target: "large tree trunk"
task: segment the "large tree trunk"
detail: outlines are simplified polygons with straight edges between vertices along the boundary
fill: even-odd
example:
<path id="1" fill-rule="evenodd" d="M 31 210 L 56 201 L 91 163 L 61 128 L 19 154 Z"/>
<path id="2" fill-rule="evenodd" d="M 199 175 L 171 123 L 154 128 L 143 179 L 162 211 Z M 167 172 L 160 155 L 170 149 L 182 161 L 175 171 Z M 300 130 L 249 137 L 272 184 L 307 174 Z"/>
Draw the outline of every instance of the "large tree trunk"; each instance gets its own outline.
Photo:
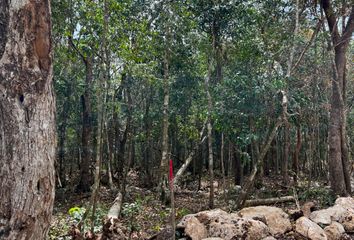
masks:
<path id="1" fill-rule="evenodd" d="M 92 97 L 91 89 L 91 85 L 93 77 L 93 68 L 92 64 L 93 58 L 89 57 L 83 59 L 86 69 L 85 91 L 81 98 L 83 110 L 82 121 L 83 121 L 82 126 L 82 157 L 81 166 L 80 181 L 77 187 L 78 192 L 89 192 L 92 181 L 92 178 L 90 173 L 91 157 L 92 159 L 91 148 L 91 137 L 92 133 L 91 118 L 92 113 L 91 106 L 91 95 Z"/>
<path id="2" fill-rule="evenodd" d="M 83 54 L 77 46 L 75 45 L 71 36 L 69 36 L 68 41 L 73 50 L 80 56 L 85 66 L 85 84 L 84 93 L 81 97 L 82 109 L 82 132 L 81 136 L 82 152 L 82 156 L 80 164 L 80 180 L 78 185 L 76 189 L 79 192 L 89 192 L 92 181 L 92 178 L 90 173 L 91 157 L 92 159 L 91 148 L 91 142 L 92 128 L 91 123 L 92 118 L 91 97 L 92 99 L 91 87 L 93 79 L 93 62 L 94 58 L 92 53 L 88 54 Z"/>
<path id="3" fill-rule="evenodd" d="M 331 187 L 335 194 L 343 195 L 349 195 L 351 191 L 349 171 L 349 155 L 346 140 L 346 98 L 346 78 L 346 54 L 352 34 L 354 30 L 354 4 L 346 4 L 352 9 L 346 25 L 343 21 L 342 30 L 343 28 L 342 34 L 340 34 L 337 23 L 339 21 L 339 17 L 335 15 L 332 4 L 330 0 L 322 0 L 321 3 L 325 13 L 331 35 L 332 43 L 334 50 L 333 75 L 332 82 L 332 87 L 331 108 L 329 124 L 329 163 Z"/>
<path id="4" fill-rule="evenodd" d="M 49 0 L 32 1 L 26 0 L 16 1 L 0 0 L 0 7 L 0 140 L 0 238 L 9 240 L 16 239 L 45 239 L 48 231 L 51 218 L 55 187 L 54 168 L 56 138 L 55 129 L 55 99 L 52 86 L 51 28 L 50 15 L 50 4 Z"/>

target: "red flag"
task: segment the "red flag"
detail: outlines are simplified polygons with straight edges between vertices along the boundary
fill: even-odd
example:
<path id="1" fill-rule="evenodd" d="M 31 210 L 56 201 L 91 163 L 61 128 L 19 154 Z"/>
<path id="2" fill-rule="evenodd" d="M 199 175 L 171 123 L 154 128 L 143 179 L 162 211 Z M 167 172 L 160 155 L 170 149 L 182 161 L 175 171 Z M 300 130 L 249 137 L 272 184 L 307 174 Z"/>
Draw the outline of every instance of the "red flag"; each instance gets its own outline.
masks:
<path id="1" fill-rule="evenodd" d="M 169 169 L 169 180 L 170 184 L 173 184 L 173 177 L 174 179 L 173 174 L 173 164 L 172 159 L 170 159 L 170 163 L 169 166 L 170 164 Z"/>

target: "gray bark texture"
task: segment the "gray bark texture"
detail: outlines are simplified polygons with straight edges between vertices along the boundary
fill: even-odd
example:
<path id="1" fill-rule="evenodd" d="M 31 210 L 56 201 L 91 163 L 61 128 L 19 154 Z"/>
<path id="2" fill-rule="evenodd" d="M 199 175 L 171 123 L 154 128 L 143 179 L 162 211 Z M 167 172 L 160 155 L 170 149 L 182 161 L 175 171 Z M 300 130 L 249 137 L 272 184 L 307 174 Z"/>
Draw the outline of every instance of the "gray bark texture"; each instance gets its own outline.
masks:
<path id="1" fill-rule="evenodd" d="M 27 239 L 45 239 L 48 231 L 51 218 L 55 187 L 54 166 L 56 141 L 55 124 L 55 99 L 52 86 L 52 74 L 50 4 L 49 0 L 0 0 L 0 239 L 12 240 Z"/>
<path id="2" fill-rule="evenodd" d="M 354 4 L 352 3 L 348 5 L 350 8 L 350 14 L 347 23 L 343 28 L 342 34 L 340 34 L 337 24 L 339 17 L 335 13 L 332 5 L 332 1 L 328 0 L 322 0 L 321 4 L 326 16 L 329 29 L 331 36 L 334 53 L 333 69 L 332 88 L 331 106 L 328 135 L 329 141 L 329 163 L 331 187 L 333 191 L 336 195 L 346 196 L 351 194 L 351 189 L 349 169 L 349 154 L 346 139 L 346 95 L 346 55 L 351 37 L 354 31 Z"/>

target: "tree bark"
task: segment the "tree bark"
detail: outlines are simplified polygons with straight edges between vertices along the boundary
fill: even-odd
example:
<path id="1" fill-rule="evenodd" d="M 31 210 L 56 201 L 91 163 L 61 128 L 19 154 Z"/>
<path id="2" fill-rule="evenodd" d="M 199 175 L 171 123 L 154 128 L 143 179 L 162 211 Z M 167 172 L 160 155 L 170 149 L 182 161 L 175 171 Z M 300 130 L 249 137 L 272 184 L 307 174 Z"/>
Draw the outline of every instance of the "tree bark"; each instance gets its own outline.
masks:
<path id="1" fill-rule="evenodd" d="M 209 200 L 209 207 L 211 210 L 214 206 L 214 176 L 213 149 L 212 142 L 213 144 L 212 131 L 211 115 L 212 109 L 212 100 L 210 92 L 210 88 L 209 84 L 211 77 L 211 66 L 212 62 L 209 58 L 208 67 L 208 74 L 205 79 L 204 83 L 208 102 L 207 124 L 208 147 L 208 158 L 209 178 L 210 191 Z"/>
<path id="2" fill-rule="evenodd" d="M 31 1 L 27 0 L 19 1 L 0 0 L 0 7 L 0 141 L 0 238 L 9 240 L 22 239 L 45 239 L 48 232 L 52 211 L 55 183 L 54 166 L 56 141 L 55 122 L 55 99 L 52 84 L 52 66 L 51 21 L 50 4 L 49 0 Z"/>
<path id="3" fill-rule="evenodd" d="M 234 180 L 234 184 L 237 185 L 242 185 L 243 183 L 243 176 L 244 168 L 242 162 L 242 155 L 237 151 L 233 151 L 234 158 L 233 156 L 234 162 L 234 175 L 235 173 Z"/>
<path id="4" fill-rule="evenodd" d="M 91 87 L 93 79 L 93 59 L 94 61 L 93 52 L 86 55 L 82 53 L 76 45 L 75 45 L 71 36 L 69 36 L 68 41 L 73 50 L 80 56 L 85 66 L 85 84 L 84 93 L 81 97 L 82 111 L 82 132 L 81 136 L 82 152 L 81 163 L 80 176 L 80 180 L 78 186 L 76 187 L 76 191 L 81 192 L 89 192 L 92 181 L 92 178 L 90 172 L 90 167 L 92 155 L 91 152 L 91 141 L 92 129 L 91 122 L 92 118 L 91 99 L 92 98 Z"/>
<path id="5" fill-rule="evenodd" d="M 107 0 L 104 0 L 103 12 L 104 12 L 103 20 L 104 24 L 104 30 L 102 34 L 102 44 L 103 56 L 102 63 L 104 71 L 98 82 L 98 87 L 96 91 L 97 101 L 97 117 L 96 154 L 95 174 L 94 181 L 94 185 L 92 197 L 93 197 L 93 202 L 91 218 L 91 232 L 94 233 L 94 223 L 96 211 L 97 197 L 100 185 L 101 169 L 102 162 L 103 156 L 103 147 L 104 137 L 103 133 L 104 129 L 104 123 L 106 116 L 106 109 L 105 105 L 107 96 L 107 87 L 109 79 L 109 74 L 108 53 L 107 44 L 108 22 L 108 5 Z M 112 180 L 112 178 L 109 179 Z"/>
<path id="6" fill-rule="evenodd" d="M 89 57 L 87 58 L 82 58 L 85 64 L 86 72 L 85 85 L 85 89 L 84 93 L 81 97 L 82 109 L 82 134 L 81 138 L 82 146 L 82 152 L 81 165 L 80 180 L 76 190 L 79 192 L 89 192 L 92 181 L 92 178 L 90 172 L 90 168 L 92 156 L 91 151 L 91 137 L 92 133 L 91 118 L 92 113 L 91 112 L 91 85 L 93 78 L 93 68 L 92 64 L 93 58 Z"/>
<path id="7" fill-rule="evenodd" d="M 294 153 L 293 164 L 294 178 L 294 182 L 296 185 L 298 181 L 299 167 L 299 156 L 301 148 L 301 127 L 299 124 L 297 127 L 297 138 L 296 147 Z"/>
<path id="8" fill-rule="evenodd" d="M 281 197 L 277 197 L 264 199 L 254 199 L 245 201 L 245 202 L 244 206 L 247 207 L 253 206 L 266 205 L 272 205 L 278 203 L 291 202 L 295 202 L 295 200 L 294 196 L 285 196 Z"/>
<path id="9" fill-rule="evenodd" d="M 288 89 L 282 92 L 283 94 L 282 109 L 283 107 L 282 114 L 283 112 L 284 130 L 284 140 L 283 161 L 282 166 L 283 182 L 286 183 L 289 181 L 288 170 L 289 159 L 290 141 L 290 124 L 288 118 Z M 288 63 L 286 76 L 287 82 L 291 75 L 292 71 L 291 73 L 294 58 L 295 48 L 295 44 L 293 41 L 291 48 Z M 294 39 L 295 40 L 297 36 L 299 28 L 299 0 L 296 0 L 295 18 Z"/>
<path id="10" fill-rule="evenodd" d="M 221 136 L 221 141 L 220 158 L 221 167 L 222 181 L 222 187 L 224 196 L 225 198 L 225 191 L 226 183 L 225 174 L 224 157 L 224 148 L 225 144 L 224 143 L 224 134 L 222 131 Z"/>
<path id="11" fill-rule="evenodd" d="M 119 192 L 115 200 L 114 200 L 113 204 L 109 210 L 107 216 L 109 222 L 110 220 L 112 224 L 114 223 L 114 219 L 118 219 L 121 211 L 123 199 L 123 195 Z"/>
<path id="12" fill-rule="evenodd" d="M 332 88 L 331 107 L 329 123 L 329 157 L 330 177 L 331 187 L 335 194 L 344 196 L 350 194 L 351 190 L 349 170 L 349 155 L 346 140 L 346 108 L 345 104 L 346 100 L 346 54 L 352 34 L 354 30 L 354 5 L 352 4 L 348 6 L 351 7 L 351 12 L 347 22 L 346 26 L 343 26 L 342 34 L 340 34 L 337 23 L 340 19 L 335 14 L 332 4 L 330 0 L 322 0 L 321 4 L 326 16 L 331 35 L 332 43 L 334 50 L 333 75 L 332 82 Z"/>
<path id="13" fill-rule="evenodd" d="M 63 107 L 61 115 L 61 121 L 62 121 L 58 128 L 58 155 L 59 165 L 56 170 L 59 178 L 57 185 L 60 187 L 65 187 L 66 185 L 66 177 L 64 164 L 65 160 L 65 151 L 64 147 L 65 147 L 66 136 L 67 122 L 70 104 L 70 102 L 69 101 L 65 101 L 63 105 Z M 69 95 L 70 93 L 71 95 L 71 86 L 69 83 L 69 86 L 67 90 Z"/>
<path id="14" fill-rule="evenodd" d="M 169 56 L 171 51 L 169 46 L 170 42 L 171 32 L 170 26 L 166 25 L 165 29 L 165 33 L 166 37 L 165 44 L 163 64 L 163 90 L 164 94 L 163 107 L 162 130 L 162 154 L 161 158 L 160 167 L 159 181 L 161 193 L 160 197 L 162 202 L 166 202 L 167 198 L 166 194 L 168 186 L 167 182 L 168 180 L 168 161 L 169 163 L 168 155 L 169 151 L 168 147 L 168 143 L 169 135 L 168 137 L 169 119 L 169 96 L 170 98 L 169 91 L 169 67 L 170 61 Z M 166 9 L 167 21 L 169 21 L 169 9 Z M 168 4 L 166 4 L 166 8 L 169 8 Z"/>

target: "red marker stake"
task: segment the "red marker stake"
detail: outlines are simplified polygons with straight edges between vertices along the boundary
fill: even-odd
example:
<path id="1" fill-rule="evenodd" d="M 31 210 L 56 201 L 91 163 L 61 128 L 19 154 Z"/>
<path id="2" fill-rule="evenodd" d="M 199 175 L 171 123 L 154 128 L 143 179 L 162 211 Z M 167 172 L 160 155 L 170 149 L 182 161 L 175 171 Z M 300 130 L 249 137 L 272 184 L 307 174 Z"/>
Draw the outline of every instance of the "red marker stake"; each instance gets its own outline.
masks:
<path id="1" fill-rule="evenodd" d="M 173 186 L 173 177 L 174 179 L 173 172 L 173 164 L 172 160 L 170 160 L 169 165 L 169 181 L 171 190 L 172 192 Z"/>

